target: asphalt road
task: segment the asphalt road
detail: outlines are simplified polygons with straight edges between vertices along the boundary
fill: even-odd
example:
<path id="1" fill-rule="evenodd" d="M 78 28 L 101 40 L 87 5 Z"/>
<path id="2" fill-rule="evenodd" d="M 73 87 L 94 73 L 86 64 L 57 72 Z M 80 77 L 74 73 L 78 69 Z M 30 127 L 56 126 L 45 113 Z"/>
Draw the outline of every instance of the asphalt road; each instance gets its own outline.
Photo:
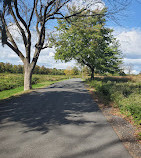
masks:
<path id="1" fill-rule="evenodd" d="M 79 79 L 71 79 L 71 80 L 59 82 L 47 88 L 43 88 L 28 94 L 23 95 L 0 103 L 0 158 L 132 158 L 129 154 L 100 110 L 88 92 L 85 88 L 83 82 Z"/>

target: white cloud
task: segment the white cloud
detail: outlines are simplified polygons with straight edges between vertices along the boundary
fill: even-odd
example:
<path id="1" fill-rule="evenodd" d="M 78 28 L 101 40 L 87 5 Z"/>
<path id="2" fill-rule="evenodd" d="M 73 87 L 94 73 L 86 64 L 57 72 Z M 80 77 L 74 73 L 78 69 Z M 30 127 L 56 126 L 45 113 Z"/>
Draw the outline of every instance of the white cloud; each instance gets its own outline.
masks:
<path id="1" fill-rule="evenodd" d="M 135 30 L 130 30 L 122 31 L 118 36 L 117 34 L 117 39 L 120 41 L 121 47 L 122 52 L 126 55 L 127 58 L 136 59 L 141 58 L 141 30 L 136 29 L 138 30 L 133 29 Z"/>
<path id="2" fill-rule="evenodd" d="M 40 55 L 38 62 L 39 65 L 45 65 L 46 67 L 53 68 L 64 69 L 68 67 L 68 66 L 72 66 L 72 68 L 75 64 L 75 61 L 73 61 L 66 63 L 63 62 L 63 63 L 60 61 L 56 61 L 54 60 L 55 50 L 54 48 L 50 48 L 43 50 Z"/>
<path id="3" fill-rule="evenodd" d="M 69 66 L 73 67 L 75 65 L 75 61 L 73 61 L 66 63 L 62 63 L 61 61 L 57 61 L 57 63 L 54 59 L 54 56 L 55 52 L 54 48 L 46 48 L 48 49 L 44 49 L 41 53 L 38 60 L 37 65 L 43 66 L 41 65 L 43 65 L 49 68 L 65 69 L 66 68 Z M 19 64 L 23 64 L 19 57 L 17 56 L 15 52 L 14 52 L 9 48 L 5 45 L 4 47 L 0 46 L 0 51 L 1 55 L 0 58 L 0 62 L 2 62 L 6 63 L 6 62 L 18 65 Z M 24 48 L 22 47 L 20 47 L 20 49 L 23 53 L 24 52 Z M 32 48 L 32 55 L 33 57 L 34 49 L 34 48 Z"/>
<path id="4" fill-rule="evenodd" d="M 53 48 L 49 48 L 42 50 L 39 57 L 37 64 L 38 65 L 42 66 L 43 65 L 49 68 L 53 68 L 64 69 L 68 67 L 69 66 L 74 66 L 75 62 L 73 61 L 67 63 L 63 63 L 59 61 L 57 63 L 54 59 L 55 49 Z M 23 64 L 22 62 L 15 52 L 14 52 L 7 46 L 5 45 L 3 48 L 0 44 L 0 62 L 2 62 L 6 63 L 6 62 L 14 64 Z M 12 23 L 9 24 L 9 29 L 17 44 L 20 51 L 25 55 L 25 47 L 22 40 L 22 36 L 20 34 L 18 29 L 16 25 Z M 36 32 L 32 30 L 31 32 L 32 36 L 32 40 L 31 55 L 31 61 L 34 54 L 35 48 L 35 44 L 37 41 L 37 36 Z"/>
<path id="5" fill-rule="evenodd" d="M 135 73 L 139 73 L 141 70 L 141 29 L 130 29 L 116 28 L 114 33 L 121 45 L 121 49 L 124 55 L 124 59 L 123 60 L 125 64 L 129 64 L 130 63 L 134 65 L 133 72 Z M 64 69 L 69 66 L 73 66 L 75 65 L 75 61 L 73 61 L 66 63 L 61 63 L 60 61 L 56 62 L 54 59 L 55 49 L 53 48 L 50 48 L 42 50 L 38 61 L 37 64 L 41 66 L 43 65 L 49 68 L 64 68 Z M 22 63 L 19 57 L 9 48 L 5 45 L 4 48 L 1 46 L 0 47 L 0 62 L 8 62 L 14 64 L 22 64 Z M 36 35 L 33 31 L 34 38 L 32 40 L 33 44 L 31 50 L 32 57 L 33 56 L 35 49 L 34 44 L 37 39 Z M 19 43 L 18 41 L 18 44 L 19 48 L 24 55 L 25 55 L 25 50 L 24 45 L 21 41 L 21 38 Z M 19 36 L 14 29 L 13 34 L 18 37 L 20 37 Z"/>
<path id="6" fill-rule="evenodd" d="M 138 71 L 134 69 L 134 70 L 130 72 L 133 74 L 139 74 L 141 71 Z"/>
<path id="7" fill-rule="evenodd" d="M 124 58 L 123 61 L 125 65 L 130 64 L 134 65 L 133 66 L 133 70 L 132 73 L 138 74 L 141 70 L 140 67 L 141 69 L 141 30 L 139 28 L 135 29 L 127 29 L 119 28 L 121 29 L 117 28 L 119 29 L 115 29 L 115 34 L 120 43 L 120 48 L 123 53 Z"/>
<path id="8" fill-rule="evenodd" d="M 124 58 L 124 62 L 129 63 L 131 63 L 135 65 L 140 65 L 141 63 L 141 58 L 139 59 L 132 59 Z"/>
<path id="9" fill-rule="evenodd" d="M 73 6 L 74 5 L 78 7 L 78 9 L 87 8 L 91 10 L 94 10 L 98 8 L 98 9 L 102 9 L 105 5 L 103 1 L 101 0 L 83 0 L 75 1 L 77 0 L 72 0 L 72 2 L 68 4 L 70 5 L 68 6 Z"/>

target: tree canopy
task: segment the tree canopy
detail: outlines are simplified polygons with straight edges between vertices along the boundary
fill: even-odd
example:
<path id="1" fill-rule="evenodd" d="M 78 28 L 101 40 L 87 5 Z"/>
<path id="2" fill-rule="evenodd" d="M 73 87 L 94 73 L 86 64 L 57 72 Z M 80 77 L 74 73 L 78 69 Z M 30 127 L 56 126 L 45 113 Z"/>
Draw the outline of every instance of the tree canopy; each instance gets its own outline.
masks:
<path id="1" fill-rule="evenodd" d="M 73 59 L 77 61 L 79 63 L 83 65 L 87 65 L 90 69 L 92 73 L 91 75 L 91 79 L 94 79 L 94 71 L 98 73 L 107 72 L 114 73 L 115 71 L 119 71 L 119 65 L 121 62 L 120 57 L 121 53 L 118 47 L 118 43 L 112 34 L 113 30 L 105 26 L 106 19 L 105 18 L 106 9 L 102 9 L 104 10 L 97 10 L 96 9 L 95 14 L 99 14 L 98 16 L 94 17 L 90 16 L 86 17 L 82 15 L 81 19 L 77 17 L 72 17 L 70 23 L 68 23 L 64 20 L 59 20 L 57 29 L 58 33 L 56 34 L 55 38 L 52 38 L 55 45 L 56 50 L 55 59 L 57 60 L 59 59 L 66 62 L 71 60 Z M 75 12 L 75 7 L 70 9 L 70 12 Z M 81 13 L 86 15 L 90 13 L 89 11 L 85 11 L 85 12 Z"/>
<path id="2" fill-rule="evenodd" d="M 67 22 L 71 17 L 78 16 L 85 10 L 86 10 L 88 6 L 84 8 L 78 9 L 77 12 L 76 12 L 72 14 L 68 14 L 67 9 L 67 4 L 71 4 L 72 0 L 25 0 L 27 1 L 21 0 L 1 0 L 1 4 L 0 21 L 0 28 L 2 43 L 4 45 L 6 45 L 16 53 L 22 61 L 24 66 L 24 90 L 28 90 L 32 88 L 31 82 L 32 76 L 33 71 L 35 67 L 39 57 L 42 50 L 49 47 L 49 43 L 48 38 L 49 30 L 47 29 L 50 24 L 51 19 L 52 20 L 59 19 L 65 19 Z M 19 45 L 19 41 L 17 41 L 17 34 L 19 39 L 20 37 L 20 41 L 23 45 L 24 49 L 22 49 Z M 95 0 L 91 0 L 93 6 L 94 5 L 101 2 L 101 0 L 95 3 Z M 97 16 L 91 10 L 91 15 L 89 16 Z M 34 41 L 33 39 L 35 35 L 36 33 L 36 40 Z M 33 55 L 31 55 L 31 50 L 33 53 Z M 12 33 L 15 31 L 16 33 Z"/>
<path id="3" fill-rule="evenodd" d="M 85 17 L 98 17 L 99 13 L 98 14 L 94 11 L 98 6 L 102 7 L 109 4 L 109 8 L 107 16 L 112 17 L 119 12 L 124 9 L 128 0 L 100 0 L 82 0 L 78 1 L 72 0 L 25 0 L 27 1 L 21 0 L 0 0 L 1 4 L 0 11 L 0 30 L 2 42 L 3 45 L 6 45 L 17 54 L 23 63 L 24 67 L 24 90 L 28 90 L 32 88 L 31 82 L 32 76 L 33 71 L 37 63 L 39 57 L 42 50 L 49 47 L 49 42 L 48 38 L 49 30 L 49 26 L 52 20 L 61 19 L 65 20 L 69 23 L 71 22 L 71 18 L 76 17 L 82 18 Z M 68 6 L 72 6 L 75 1 L 77 4 L 77 8 L 75 12 L 68 12 Z M 20 38 L 20 42 L 23 45 L 24 49 L 19 46 L 19 42 L 16 38 Z M 89 9 L 89 14 L 84 12 Z M 37 38 L 34 42 L 33 38 Z M 16 30 L 16 33 L 12 33 Z M 18 34 L 20 36 L 14 36 Z M 81 2 L 80 4 L 77 2 Z"/>

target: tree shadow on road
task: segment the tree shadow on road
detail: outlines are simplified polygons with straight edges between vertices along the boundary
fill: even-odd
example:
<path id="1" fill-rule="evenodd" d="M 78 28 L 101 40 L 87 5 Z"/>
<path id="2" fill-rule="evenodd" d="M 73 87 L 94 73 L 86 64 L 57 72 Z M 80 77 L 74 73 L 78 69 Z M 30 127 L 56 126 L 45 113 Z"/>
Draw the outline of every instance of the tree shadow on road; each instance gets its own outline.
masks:
<path id="1" fill-rule="evenodd" d="M 51 154 L 53 154 L 55 148 L 58 158 L 58 153 L 60 152 L 59 158 L 69 158 L 76 157 L 74 158 L 93 157 L 103 157 L 107 156 L 107 153 L 113 158 L 118 158 L 121 153 L 117 151 L 117 148 L 120 143 L 119 139 L 115 136 L 113 131 L 102 114 L 96 103 L 94 103 L 92 97 L 89 95 L 87 90 L 82 86 L 81 82 L 76 82 L 78 83 L 73 85 L 65 84 L 56 84 L 52 85 L 48 88 L 43 88 L 33 92 L 26 94 L 20 96 L 3 102 L 0 106 L 0 128 L 5 130 L 5 126 L 12 126 L 13 131 L 17 130 L 13 124 L 17 123 L 23 126 L 17 129 L 19 135 L 16 142 L 18 142 L 14 147 L 18 144 L 18 146 L 23 146 L 27 142 L 27 144 L 36 147 L 33 143 L 37 143 L 37 148 L 33 151 L 37 150 L 39 154 L 42 154 L 42 148 L 47 150 L 43 150 L 48 156 L 50 152 L 47 147 L 52 147 Z M 12 135 L 9 139 L 7 134 L 0 138 L 1 141 L 10 143 L 10 139 L 17 139 Z M 5 150 L 8 154 L 9 149 Z M 113 149 L 117 152 L 112 152 Z M 31 155 L 33 154 L 31 149 Z M 100 154 L 102 156 L 97 156 Z M 49 131 L 53 130 L 53 132 Z M 49 134 L 53 133 L 53 135 Z M 32 140 L 32 144 L 30 141 Z M 109 151 L 111 151 L 110 155 Z M 126 157 L 123 153 L 124 157 Z M 49 142 L 48 137 L 50 140 Z M 93 116 L 96 115 L 96 117 Z M 49 145 L 52 144 L 52 146 Z M 11 144 L 10 147 L 11 150 Z"/>
<path id="2" fill-rule="evenodd" d="M 50 127 L 57 125 L 75 124 L 77 125 L 82 124 L 89 123 L 92 121 L 90 120 L 86 120 L 79 118 L 80 119 L 76 118 L 82 113 L 87 112 L 87 113 L 91 112 L 95 112 L 99 111 L 99 109 L 97 105 L 93 102 L 90 96 L 87 92 L 87 90 L 84 90 L 81 86 L 79 81 L 78 84 L 73 87 L 73 92 L 71 86 L 66 84 L 64 85 L 59 85 L 57 84 L 53 85 L 49 88 L 42 89 L 26 94 L 20 96 L 6 101 L 1 105 L 0 106 L 0 123 L 7 119 L 9 121 L 21 123 L 28 129 L 23 132 L 35 131 L 39 131 L 43 133 L 47 133 L 49 131 Z M 72 119 L 69 118 L 71 117 Z"/>

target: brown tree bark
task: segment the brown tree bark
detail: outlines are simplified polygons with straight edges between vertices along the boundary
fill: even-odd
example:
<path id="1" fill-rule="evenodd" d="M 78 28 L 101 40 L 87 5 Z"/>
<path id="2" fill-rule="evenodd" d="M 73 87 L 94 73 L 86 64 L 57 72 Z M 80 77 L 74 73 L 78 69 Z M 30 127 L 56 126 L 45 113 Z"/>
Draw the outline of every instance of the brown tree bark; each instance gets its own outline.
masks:
<path id="1" fill-rule="evenodd" d="M 94 80 L 94 69 L 91 69 L 91 80 Z"/>
<path id="2" fill-rule="evenodd" d="M 29 60 L 25 60 L 24 63 L 24 90 L 28 90 L 32 89 L 32 78 L 33 68 L 29 62 L 27 61 Z"/>

